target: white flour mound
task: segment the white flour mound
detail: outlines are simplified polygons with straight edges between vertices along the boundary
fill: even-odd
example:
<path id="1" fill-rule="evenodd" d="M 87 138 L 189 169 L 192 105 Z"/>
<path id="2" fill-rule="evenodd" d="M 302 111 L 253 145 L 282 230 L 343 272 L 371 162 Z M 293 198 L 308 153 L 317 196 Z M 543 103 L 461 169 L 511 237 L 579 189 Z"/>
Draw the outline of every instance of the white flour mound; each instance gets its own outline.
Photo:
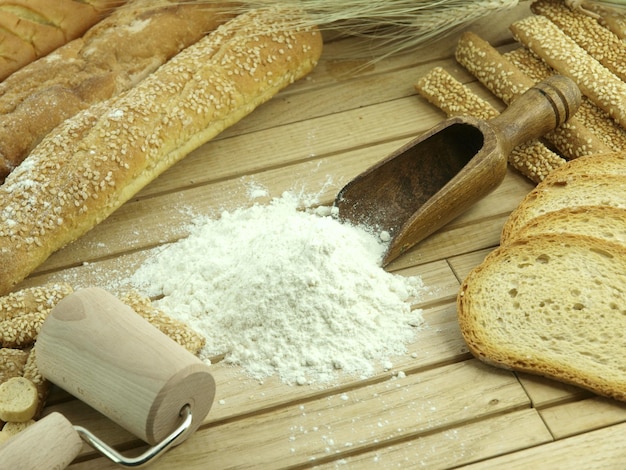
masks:
<path id="1" fill-rule="evenodd" d="M 374 373 L 374 364 L 388 362 L 390 357 L 406 353 L 406 344 L 414 339 L 416 327 L 422 323 L 421 311 L 411 309 L 411 300 L 420 296 L 425 290 L 420 278 L 389 274 L 379 266 L 386 246 L 365 230 L 341 223 L 333 218 L 298 209 L 299 198 L 287 192 L 270 203 L 223 213 L 218 220 L 204 219 L 196 221 L 188 237 L 167 247 L 141 267 L 130 281 L 150 296 L 164 296 L 154 303 L 170 315 L 188 323 L 207 339 L 202 358 L 225 353 L 225 362 L 239 365 L 251 376 L 260 380 L 276 373 L 288 384 L 326 382 L 336 379 L 337 370 L 365 377 Z"/>

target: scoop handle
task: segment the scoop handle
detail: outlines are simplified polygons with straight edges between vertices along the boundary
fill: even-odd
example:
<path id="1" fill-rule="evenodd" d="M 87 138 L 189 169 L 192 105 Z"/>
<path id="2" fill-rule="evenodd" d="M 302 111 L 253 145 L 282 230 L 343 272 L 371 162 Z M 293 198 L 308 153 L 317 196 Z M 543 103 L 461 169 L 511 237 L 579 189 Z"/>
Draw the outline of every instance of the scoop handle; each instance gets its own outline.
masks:
<path id="1" fill-rule="evenodd" d="M 186 439 L 203 421 L 212 405 L 215 393 L 215 382 L 206 364 L 134 312 L 131 308 L 105 290 L 93 287 L 78 290 L 61 300 L 52 310 L 42 326 L 37 343 L 37 365 L 42 375 L 151 445 L 158 444 L 180 425 L 182 409 L 188 405 L 194 418 L 189 430 L 180 440 Z"/>
<path id="2" fill-rule="evenodd" d="M 82 449 L 83 443 L 79 435 L 74 429 L 71 423 L 61 414 L 57 412 L 53 412 L 17 434 L 0 446 L 0 467 L 8 469 L 64 469 L 76 458 Z"/>
<path id="3" fill-rule="evenodd" d="M 540 137 L 566 122 L 577 111 L 582 99 L 581 93 L 575 82 L 569 78 L 561 75 L 554 75 L 536 84 L 513 102 L 498 116 L 488 121 L 490 126 L 495 130 L 499 137 L 499 143 L 505 155 L 509 154 L 512 149 L 521 144 Z"/>

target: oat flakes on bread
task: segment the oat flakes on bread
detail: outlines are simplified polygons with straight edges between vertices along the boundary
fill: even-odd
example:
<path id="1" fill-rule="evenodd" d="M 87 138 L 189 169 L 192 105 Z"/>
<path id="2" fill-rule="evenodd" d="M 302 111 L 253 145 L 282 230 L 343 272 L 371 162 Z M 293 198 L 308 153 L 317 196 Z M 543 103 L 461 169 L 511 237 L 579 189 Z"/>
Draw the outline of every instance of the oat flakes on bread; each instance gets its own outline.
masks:
<path id="1" fill-rule="evenodd" d="M 626 401 L 626 345 L 623 334 L 626 329 L 626 305 L 623 300 L 626 289 L 626 247 L 597 238 L 572 235 L 544 235 L 514 241 L 493 251 L 463 282 L 457 300 L 458 319 L 463 336 L 471 352 L 486 363 L 504 368 L 540 375 L 585 388 L 604 396 Z"/>
<path id="2" fill-rule="evenodd" d="M 626 209 L 607 206 L 582 206 L 578 207 L 569 207 L 550 212 L 534 218 L 515 233 L 515 238 L 522 238 L 542 234 L 569 234 L 589 236 L 603 239 L 626 246 Z"/>
<path id="3" fill-rule="evenodd" d="M 0 265 L 0 294 L 6 294 L 57 250 L 78 238 L 106 218 L 148 183 L 189 153 L 244 117 L 293 82 L 309 73 L 315 66 L 321 54 L 323 38 L 316 28 L 295 28 L 300 21 L 296 12 L 278 12 L 273 8 L 245 12 L 184 50 L 127 92 L 95 105 L 67 120 L 46 137 L 0 187 Z"/>

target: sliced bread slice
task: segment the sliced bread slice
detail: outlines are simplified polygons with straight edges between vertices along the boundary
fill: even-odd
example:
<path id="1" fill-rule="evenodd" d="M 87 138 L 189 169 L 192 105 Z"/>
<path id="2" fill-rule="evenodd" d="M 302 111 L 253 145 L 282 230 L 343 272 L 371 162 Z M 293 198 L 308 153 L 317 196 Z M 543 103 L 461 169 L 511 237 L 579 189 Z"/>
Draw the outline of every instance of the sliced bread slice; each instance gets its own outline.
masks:
<path id="1" fill-rule="evenodd" d="M 565 181 L 570 177 L 577 175 L 607 175 L 626 176 L 626 152 L 611 152 L 611 153 L 588 155 L 567 162 L 550 173 L 545 178 L 548 182 L 561 181 Z"/>
<path id="2" fill-rule="evenodd" d="M 457 299 L 458 317 L 462 333 L 471 352 L 485 362 L 505 368 L 541 375 L 588 389 L 598 394 L 626 401 L 626 247 L 597 238 L 572 235 L 544 235 L 514 241 L 493 251 L 463 282 Z"/>
<path id="3" fill-rule="evenodd" d="M 569 207 L 569 208 L 585 206 L 607 206 L 621 208 L 626 208 L 626 176 L 608 175 L 597 175 L 573 174 L 565 180 L 550 179 L 539 184 L 527 195 L 510 215 L 503 227 L 501 238 L 501 244 L 505 244 L 511 241 L 521 229 L 525 225 L 533 219 L 547 213 Z"/>
<path id="4" fill-rule="evenodd" d="M 603 239 L 626 246 L 626 209 L 607 206 L 581 206 L 571 208 L 569 207 L 546 213 L 531 220 L 515 233 L 515 238 L 523 238 L 544 233 L 561 234 L 573 234 L 591 236 Z"/>

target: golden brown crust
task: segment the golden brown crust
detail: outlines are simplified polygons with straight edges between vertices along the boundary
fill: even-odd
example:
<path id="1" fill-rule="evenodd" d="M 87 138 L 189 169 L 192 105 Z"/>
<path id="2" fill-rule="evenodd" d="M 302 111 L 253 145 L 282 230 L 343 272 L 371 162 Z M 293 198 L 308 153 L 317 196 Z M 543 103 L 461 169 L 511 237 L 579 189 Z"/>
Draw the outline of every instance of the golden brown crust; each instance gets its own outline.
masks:
<path id="1" fill-rule="evenodd" d="M 279 91 L 312 70 L 321 54 L 322 40 L 318 30 L 295 29 L 287 13 L 276 14 L 271 9 L 255 11 L 241 15 L 182 52 L 130 90 L 110 100 L 93 106 L 66 121 L 42 142 L 0 187 L 0 263 L 5 267 L 0 276 L 0 293 L 7 293 L 55 251 L 79 237 L 108 216 L 150 181 L 187 154 L 248 114 Z"/>
<path id="2" fill-rule="evenodd" d="M 47 54 L 71 40 L 81 36 L 85 31 L 103 18 L 117 6 L 123 4 L 124 0 L 95 0 L 91 1 L 65 0 L 0 0 L 0 80 L 4 79 L 12 73 L 29 63 Z"/>
<path id="3" fill-rule="evenodd" d="M 112 14 L 92 28 L 83 36 L 63 46 L 53 53 L 19 70 L 0 84 L 0 182 L 17 166 L 45 135 L 66 119 L 96 103 L 112 97 L 132 87 L 181 50 L 195 42 L 231 17 L 223 13 L 229 4 L 215 3 L 209 7 L 193 3 L 182 4 L 173 0 L 157 2 L 146 0 L 135 0 Z"/>
<path id="4" fill-rule="evenodd" d="M 626 280 L 623 269 L 626 265 L 626 247 L 592 237 L 564 234 L 544 234 L 516 240 L 505 247 L 499 247 L 468 275 L 462 284 L 457 300 L 458 319 L 462 334 L 472 354 L 491 365 L 528 373 L 541 375 L 585 388 L 602 395 L 626 401 L 626 382 L 619 364 L 623 357 L 621 333 L 626 325 L 620 290 L 626 288 Z M 603 271 L 604 276 L 594 276 Z"/>
<path id="5" fill-rule="evenodd" d="M 475 34 L 467 31 L 460 38 L 455 54 L 456 59 L 496 96 L 502 100 L 509 105 L 537 82 L 525 74 L 487 42 Z M 608 152 L 612 150 L 607 146 L 587 128 L 583 124 L 578 118 L 578 112 L 568 120 L 568 121 L 544 136 L 565 158 L 571 159 L 586 155 Z"/>

